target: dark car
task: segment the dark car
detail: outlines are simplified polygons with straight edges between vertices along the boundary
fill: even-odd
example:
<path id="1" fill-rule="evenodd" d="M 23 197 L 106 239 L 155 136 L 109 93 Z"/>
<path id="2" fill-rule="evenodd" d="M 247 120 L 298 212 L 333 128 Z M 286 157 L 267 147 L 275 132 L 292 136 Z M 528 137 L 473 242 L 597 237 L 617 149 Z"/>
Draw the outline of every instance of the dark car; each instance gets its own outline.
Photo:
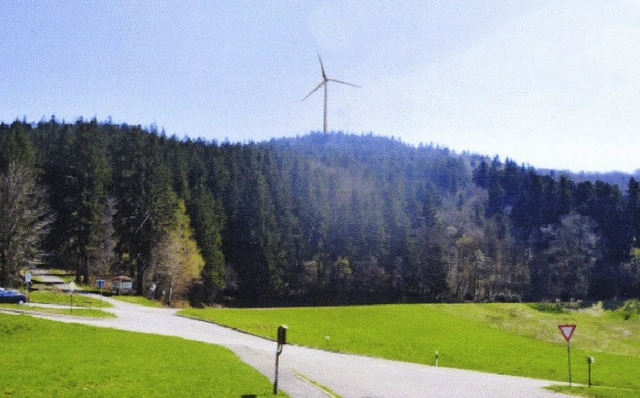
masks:
<path id="1" fill-rule="evenodd" d="M 27 302 L 28 298 L 24 295 L 16 291 L 0 289 L 0 303 L 13 303 L 22 304 Z"/>

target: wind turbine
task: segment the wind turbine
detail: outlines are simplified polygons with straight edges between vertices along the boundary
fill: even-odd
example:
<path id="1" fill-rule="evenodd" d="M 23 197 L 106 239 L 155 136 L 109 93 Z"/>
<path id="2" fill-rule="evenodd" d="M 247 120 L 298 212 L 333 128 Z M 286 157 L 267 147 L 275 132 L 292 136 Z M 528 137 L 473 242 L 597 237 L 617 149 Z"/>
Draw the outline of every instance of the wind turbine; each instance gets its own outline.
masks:
<path id="1" fill-rule="evenodd" d="M 320 63 L 322 75 L 323 80 L 319 83 L 317 87 L 312 90 L 309 94 L 302 99 L 303 102 L 306 99 L 319 89 L 324 86 L 324 110 L 323 129 L 324 133 L 327 133 L 327 102 L 328 104 L 327 95 L 327 90 L 328 82 L 333 82 L 347 85 L 352 86 L 358 88 L 362 88 L 354 84 L 350 83 L 327 77 L 321 58 L 318 52 L 318 58 Z"/>

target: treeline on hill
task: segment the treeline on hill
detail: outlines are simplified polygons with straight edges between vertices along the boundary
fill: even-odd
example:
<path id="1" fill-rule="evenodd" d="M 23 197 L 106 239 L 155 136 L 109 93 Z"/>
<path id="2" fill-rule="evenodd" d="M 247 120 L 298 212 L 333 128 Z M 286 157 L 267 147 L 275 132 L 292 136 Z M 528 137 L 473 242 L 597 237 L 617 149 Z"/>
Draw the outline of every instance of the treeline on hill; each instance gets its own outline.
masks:
<path id="1" fill-rule="evenodd" d="M 87 282 L 121 273 L 135 277 L 137 292 L 169 301 L 173 295 L 199 303 L 223 302 L 233 305 L 279 305 L 384 302 L 573 299 L 638 297 L 640 286 L 640 185 L 632 177 L 624 194 L 617 186 L 599 182 L 573 182 L 566 177 L 553 178 L 512 162 L 456 153 L 433 146 L 412 147 L 390 138 L 314 133 L 302 137 L 241 144 L 170 138 L 152 128 L 80 120 L 72 124 L 52 120 L 35 123 L 0 124 L 0 285 L 18 283 L 18 269 L 40 262 L 49 266 L 74 270 L 79 281 Z"/>

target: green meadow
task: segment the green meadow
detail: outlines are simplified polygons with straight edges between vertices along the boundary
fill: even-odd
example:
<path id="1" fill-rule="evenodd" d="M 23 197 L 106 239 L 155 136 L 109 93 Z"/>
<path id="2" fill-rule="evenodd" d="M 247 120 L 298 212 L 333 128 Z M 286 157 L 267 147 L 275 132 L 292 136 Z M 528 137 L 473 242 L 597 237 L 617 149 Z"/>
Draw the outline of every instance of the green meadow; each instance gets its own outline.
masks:
<path id="1" fill-rule="evenodd" d="M 255 370 L 239 360 L 235 354 L 223 347 L 171 337 L 137 333 L 43 320 L 24 315 L 9 315 L 0 313 L 0 344 L 2 356 L 2 370 L 0 374 L 0 396 L 31 397 L 57 397 L 80 396 L 121 397 L 127 396 L 146 397 L 172 397 L 177 396 L 212 397 L 272 396 L 272 382 Z"/>
<path id="2" fill-rule="evenodd" d="M 58 292 L 51 290 L 40 290 L 36 291 L 29 292 L 29 301 L 32 303 L 41 303 L 65 305 L 70 305 L 72 301 L 74 306 L 89 307 L 103 307 L 101 308 L 113 307 L 110 303 L 95 297 L 82 294 L 73 294 L 73 299 L 69 293 Z"/>
<path id="3" fill-rule="evenodd" d="M 567 345 L 556 325 L 566 323 L 576 323 L 577 328 L 571 342 L 572 382 L 587 385 L 587 355 L 597 359 L 592 366 L 592 388 L 574 388 L 569 391 L 603 397 L 640 397 L 640 316 L 627 316 L 619 311 L 606 311 L 600 306 L 578 311 L 550 311 L 545 307 L 523 304 L 434 304 L 430 305 L 396 305 L 262 309 L 186 309 L 179 313 L 204 319 L 273 339 L 279 325 L 288 325 L 288 341 L 300 345 L 433 365 L 438 350 L 440 366 L 460 368 L 545 379 L 566 383 L 568 379 Z"/>
<path id="4" fill-rule="evenodd" d="M 54 308 L 35 305 L 25 306 L 19 306 L 15 304 L 0 304 L 0 309 L 4 309 L 13 312 L 27 313 L 44 314 L 53 314 L 73 316 L 96 318 L 114 318 L 115 314 L 95 308 L 76 307 L 72 308 Z"/>
<path id="5" fill-rule="evenodd" d="M 115 315 L 101 309 L 104 308 L 113 307 L 109 302 L 102 301 L 98 298 L 88 296 L 81 294 L 73 294 L 73 306 L 71 306 L 71 298 L 70 294 L 52 290 L 38 290 L 29 293 L 30 305 L 0 304 L 0 309 L 10 310 L 16 312 L 69 315 L 96 318 L 108 318 L 115 317 Z M 54 306 L 44 306 L 40 304 L 54 304 Z"/>

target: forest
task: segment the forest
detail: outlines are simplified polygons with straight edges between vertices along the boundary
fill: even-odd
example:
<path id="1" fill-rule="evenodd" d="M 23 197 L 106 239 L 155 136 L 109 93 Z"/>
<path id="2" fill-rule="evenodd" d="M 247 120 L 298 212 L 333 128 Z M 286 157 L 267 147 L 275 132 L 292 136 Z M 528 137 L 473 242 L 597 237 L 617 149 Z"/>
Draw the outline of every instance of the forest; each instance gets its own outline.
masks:
<path id="1" fill-rule="evenodd" d="M 640 296 L 640 183 L 631 175 L 626 186 L 598 181 L 577 181 L 562 173 L 542 173 L 511 160 L 453 151 L 433 145 L 411 146 L 393 138 L 339 133 L 315 133 L 265 142 L 229 143 L 169 136 L 156 128 L 79 119 L 72 124 L 53 118 L 35 123 L 17 121 L 0 127 L 0 286 L 20 285 L 19 272 L 26 267 L 43 266 L 72 270 L 78 282 L 92 284 L 96 280 L 122 274 L 134 277 L 136 293 L 167 301 L 172 296 L 199 305 L 324 305 L 352 303 L 504 301 L 620 299 Z"/>

